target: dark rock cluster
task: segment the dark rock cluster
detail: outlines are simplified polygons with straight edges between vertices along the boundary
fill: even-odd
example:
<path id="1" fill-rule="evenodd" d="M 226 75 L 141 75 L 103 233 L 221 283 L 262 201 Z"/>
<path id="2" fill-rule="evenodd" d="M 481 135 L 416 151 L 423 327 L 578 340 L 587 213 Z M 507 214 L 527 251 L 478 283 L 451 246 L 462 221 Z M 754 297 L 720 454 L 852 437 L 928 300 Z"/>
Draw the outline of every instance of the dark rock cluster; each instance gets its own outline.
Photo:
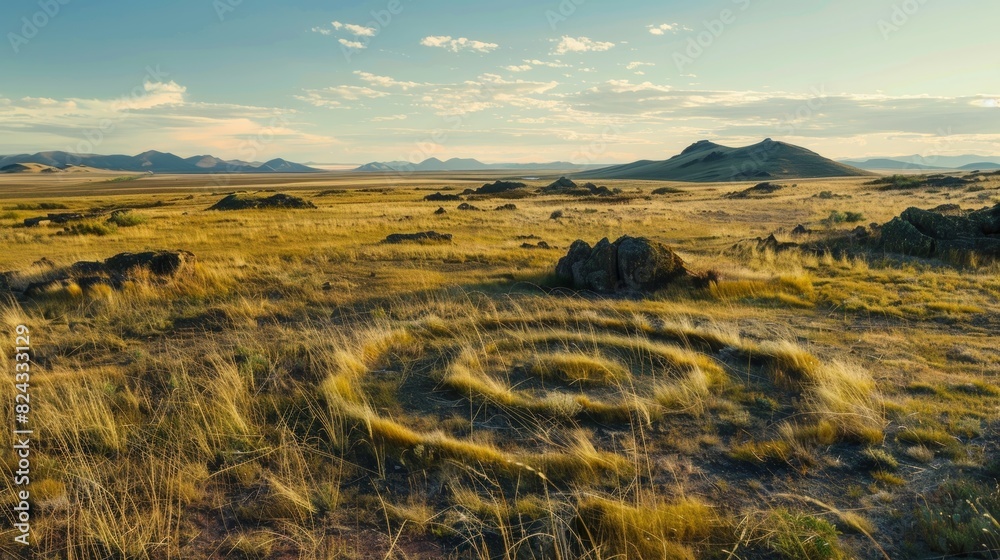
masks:
<path id="1" fill-rule="evenodd" d="M 592 247 L 586 241 L 578 240 L 571 245 L 567 255 L 558 262 L 555 273 L 560 281 L 577 289 L 603 293 L 626 292 L 653 292 L 681 279 L 688 277 L 689 273 L 683 261 L 674 251 L 664 244 L 644 238 L 624 236 L 612 243 L 606 237 Z"/>
<path id="2" fill-rule="evenodd" d="M 580 185 L 565 177 L 561 177 L 560 179 L 549 185 L 541 189 L 541 194 L 546 195 L 590 196 L 613 196 L 621 193 L 618 189 L 612 190 L 605 186 L 598 186 L 592 183 L 588 183 Z"/>
<path id="3" fill-rule="evenodd" d="M 438 193 L 431 194 L 424 197 L 423 201 L 442 202 L 458 201 L 462 199 L 459 195 L 453 194 L 444 194 L 440 192 L 436 192 Z"/>
<path id="4" fill-rule="evenodd" d="M 301 198 L 281 193 L 261 198 L 234 193 L 227 196 L 206 210 L 228 211 L 252 209 L 312 209 L 317 208 L 314 204 Z"/>
<path id="5" fill-rule="evenodd" d="M 102 261 L 79 261 L 68 267 L 61 268 L 44 258 L 34 263 L 29 271 L 0 273 L 0 290 L 27 297 L 37 297 L 76 285 L 82 289 L 103 285 L 116 289 L 121 288 L 125 281 L 136 274 L 147 274 L 153 277 L 164 278 L 174 277 L 186 270 L 195 260 L 195 256 L 187 251 L 151 251 L 136 253 L 120 253 Z"/>
<path id="6" fill-rule="evenodd" d="M 972 211 L 963 211 L 955 207 L 926 210 L 912 207 L 880 228 L 879 243 L 884 250 L 915 256 L 944 258 L 973 253 L 993 259 L 1000 258 L 1000 204 L 993 207 Z"/>

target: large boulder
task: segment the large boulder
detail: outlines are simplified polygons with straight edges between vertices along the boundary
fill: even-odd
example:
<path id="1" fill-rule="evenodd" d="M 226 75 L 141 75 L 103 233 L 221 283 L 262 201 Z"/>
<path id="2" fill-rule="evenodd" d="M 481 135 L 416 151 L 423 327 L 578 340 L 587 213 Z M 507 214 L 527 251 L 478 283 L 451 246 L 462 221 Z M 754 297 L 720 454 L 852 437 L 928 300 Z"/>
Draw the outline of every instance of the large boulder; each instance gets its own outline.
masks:
<path id="1" fill-rule="evenodd" d="M 962 211 L 951 208 L 940 208 L 933 210 L 925 210 L 917 208 L 908 208 L 902 214 L 880 228 L 879 243 L 884 250 L 916 256 L 946 258 L 958 255 L 974 253 L 992 259 L 1000 259 L 1000 204 L 993 207 L 974 211 Z"/>
<path id="2" fill-rule="evenodd" d="M 556 276 L 561 283 L 582 290 L 589 290 L 602 293 L 625 292 L 653 292 L 690 275 L 683 262 L 667 245 L 647 239 L 624 236 L 613 243 L 605 238 L 592 247 L 585 241 L 577 240 L 571 246 L 566 256 L 559 261 L 555 269 Z"/>
<path id="3" fill-rule="evenodd" d="M 667 284 L 688 274 L 682 259 L 666 246 L 660 243 L 656 243 L 644 238 L 637 238 L 625 236 L 617 241 L 618 271 L 620 279 L 628 289 L 642 292 L 654 291 Z"/>
<path id="4" fill-rule="evenodd" d="M 577 240 L 572 243 L 566 256 L 565 256 L 558 261 L 555 272 L 557 277 L 560 282 L 566 285 L 572 285 L 574 280 L 573 266 L 588 259 L 592 251 L 590 244 L 582 240 Z"/>
<path id="5" fill-rule="evenodd" d="M 605 237 L 595 245 L 587 259 L 573 264 L 573 284 L 579 288 L 604 293 L 612 292 L 616 290 L 619 284 L 618 268 L 617 247 Z"/>

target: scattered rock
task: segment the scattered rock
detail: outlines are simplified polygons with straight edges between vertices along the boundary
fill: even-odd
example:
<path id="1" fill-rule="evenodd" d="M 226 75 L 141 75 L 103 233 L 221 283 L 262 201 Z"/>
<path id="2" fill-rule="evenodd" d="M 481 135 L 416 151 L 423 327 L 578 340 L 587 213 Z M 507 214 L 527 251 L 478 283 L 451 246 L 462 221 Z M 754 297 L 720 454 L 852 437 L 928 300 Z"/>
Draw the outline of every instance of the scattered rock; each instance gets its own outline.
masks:
<path id="1" fill-rule="evenodd" d="M 387 244 L 397 244 L 410 242 L 430 244 L 431 243 L 451 243 L 453 238 L 453 234 L 443 234 L 432 231 L 409 234 L 398 233 L 389 235 L 382 243 Z"/>
<path id="2" fill-rule="evenodd" d="M 944 212 L 909 207 L 899 216 L 880 228 L 879 243 L 884 250 L 916 256 L 945 258 L 974 253 L 994 259 L 1000 258 L 1000 203 L 994 207 L 971 211 L 948 209 Z"/>
<path id="3" fill-rule="evenodd" d="M 631 292 L 653 292 L 690 275 L 681 259 L 667 245 L 647 239 L 624 236 L 612 243 L 605 237 L 593 247 L 579 239 L 572 244 L 566 256 L 558 262 L 555 272 L 560 281 L 577 289 L 608 293 L 620 291 Z"/>
<path id="4" fill-rule="evenodd" d="M 621 193 L 620 189 L 610 189 L 604 186 L 599 187 L 592 183 L 587 183 L 583 185 L 578 185 L 572 181 L 564 177 L 554 183 L 542 189 L 540 194 L 547 195 L 591 196 L 613 196 Z"/>
<path id="5" fill-rule="evenodd" d="M 549 219 L 552 220 L 558 220 L 563 218 L 565 213 L 561 210 L 555 210 L 557 211 L 552 212 Z"/>
<path id="6" fill-rule="evenodd" d="M 60 268 L 44 258 L 33 265 L 33 270 L 26 273 L 4 273 L 4 281 L 0 287 L 7 291 L 23 293 L 27 297 L 36 297 L 70 288 L 75 285 L 79 289 L 85 290 L 98 285 L 105 285 L 118 290 L 131 276 L 143 272 L 153 277 L 175 277 L 188 268 L 195 260 L 195 256 L 187 251 L 179 251 L 151 251 L 139 253 L 120 253 L 102 261 L 80 261 L 68 267 Z"/>
<path id="7" fill-rule="evenodd" d="M 518 207 L 514 204 L 510 203 L 496 207 L 494 211 L 517 211 Z"/>
<path id="8" fill-rule="evenodd" d="M 880 190 L 905 190 L 923 188 L 954 188 L 968 185 L 978 181 L 957 176 L 940 174 L 928 175 L 903 175 L 897 174 L 876 179 L 867 183 L 868 186 L 876 186 Z"/>
<path id="9" fill-rule="evenodd" d="M 230 211 L 252 209 L 312 209 L 317 208 L 314 204 L 301 198 L 281 193 L 263 198 L 253 197 L 241 194 L 235 193 L 227 196 L 206 210 Z"/>
<path id="10" fill-rule="evenodd" d="M 526 184 L 518 182 L 511 182 L 499 180 L 491 184 L 486 184 L 473 192 L 472 194 L 481 195 L 488 195 L 508 193 L 509 192 L 527 188 Z"/>
<path id="11" fill-rule="evenodd" d="M 549 249 L 553 248 L 545 241 L 541 241 L 536 244 L 526 242 L 521 245 L 521 248 L 526 249 Z"/>
<path id="12" fill-rule="evenodd" d="M 464 211 L 482 211 L 482 209 L 468 203 L 463 203 L 457 207 L 457 210 Z"/>
<path id="13" fill-rule="evenodd" d="M 462 198 L 458 195 L 450 194 L 445 194 L 438 192 L 433 194 L 425 196 L 423 200 L 425 201 L 440 202 L 445 202 L 458 201 Z"/>
<path id="14" fill-rule="evenodd" d="M 724 198 L 733 199 L 743 199 L 763 197 L 774 193 L 785 188 L 783 185 L 779 185 L 768 182 L 763 182 L 744 190 L 724 195 Z"/>
<path id="15" fill-rule="evenodd" d="M 104 215 L 103 211 L 95 213 L 51 213 L 44 216 L 23 219 L 23 225 L 26 227 L 34 227 L 44 222 L 59 224 L 65 224 L 72 221 L 78 221 L 86 219 L 98 218 Z"/>
<path id="16" fill-rule="evenodd" d="M 808 235 L 812 233 L 810 229 L 806 228 L 803 224 L 799 224 L 792 230 L 791 235 L 796 236 L 801 236 Z"/>
<path id="17" fill-rule="evenodd" d="M 442 215 L 447 213 L 447 212 L 444 207 L 440 207 L 433 213 L 436 215 Z"/>

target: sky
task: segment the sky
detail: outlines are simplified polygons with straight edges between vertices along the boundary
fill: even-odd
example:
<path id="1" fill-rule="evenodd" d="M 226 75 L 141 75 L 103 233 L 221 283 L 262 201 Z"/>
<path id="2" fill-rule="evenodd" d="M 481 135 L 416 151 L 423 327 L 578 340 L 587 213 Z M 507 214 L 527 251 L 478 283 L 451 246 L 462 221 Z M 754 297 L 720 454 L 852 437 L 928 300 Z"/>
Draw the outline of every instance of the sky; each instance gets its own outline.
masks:
<path id="1" fill-rule="evenodd" d="M 255 161 L 279 157 L 301 162 L 338 163 L 468 157 L 488 162 L 538 162 L 613 163 L 668 158 L 701 138 L 736 147 L 771 138 L 797 144 L 834 158 L 905 155 L 1000 155 L 1000 34 L 1000 4 L 995 0 L 616 0 L 506 0 L 499 2 L 440 0 L 6 0 L 0 25 L 0 155 L 55 150 L 88 153 L 139 153 L 147 149 Z"/>

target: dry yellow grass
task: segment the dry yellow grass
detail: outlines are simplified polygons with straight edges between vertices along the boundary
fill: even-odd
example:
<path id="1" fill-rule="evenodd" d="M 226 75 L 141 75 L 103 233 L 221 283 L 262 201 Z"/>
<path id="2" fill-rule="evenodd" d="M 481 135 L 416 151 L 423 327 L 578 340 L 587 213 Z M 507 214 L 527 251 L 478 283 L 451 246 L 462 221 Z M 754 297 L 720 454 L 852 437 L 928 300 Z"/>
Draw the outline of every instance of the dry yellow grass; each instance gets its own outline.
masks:
<path id="1" fill-rule="evenodd" d="M 995 263 L 960 268 L 869 253 L 842 258 L 805 252 L 730 252 L 737 241 L 818 223 L 834 210 L 863 212 L 870 221 L 884 222 L 909 205 L 982 204 L 972 193 L 872 192 L 855 180 L 804 181 L 777 198 L 733 202 L 720 198 L 732 185 L 683 186 L 680 194 L 633 198 L 625 207 L 550 196 L 517 200 L 518 212 L 433 212 L 440 204 L 420 200 L 431 191 L 459 192 L 479 177 L 425 177 L 388 184 L 382 179 L 325 176 L 287 187 L 318 205 L 312 211 L 204 212 L 223 193 L 162 178 L 117 184 L 10 184 L 0 205 L 0 270 L 25 271 L 24 282 L 41 276 L 42 256 L 61 266 L 127 251 L 177 247 L 197 254 L 197 264 L 176 280 L 137 275 L 119 289 L 71 286 L 31 301 L 0 303 L 0 329 L 29 324 L 38 357 L 32 388 L 39 433 L 33 485 L 39 557 L 197 558 L 238 553 L 248 557 L 356 558 L 404 553 L 409 557 L 560 558 L 772 556 L 832 534 L 797 504 L 793 512 L 774 505 L 779 493 L 806 496 L 840 508 L 833 522 L 842 534 L 833 549 L 858 557 L 880 557 L 861 532 L 874 533 L 893 556 L 916 554 L 924 542 L 894 520 L 914 492 L 953 476 L 990 476 L 990 450 L 995 449 L 1000 357 L 993 342 L 1000 290 Z M 580 297 L 550 290 L 552 267 L 573 239 L 646 235 L 673 244 L 694 270 L 719 270 L 721 281 L 707 290 L 668 290 L 645 299 Z M 76 211 L 102 205 L 133 206 L 142 223 L 102 235 L 58 235 L 61 226 L 14 227 L 39 211 L 17 208 L 55 200 Z M 428 230 L 455 234 L 452 245 L 383 245 L 386 234 Z M 4 496 L 12 496 L 13 457 L 0 459 Z M 861 490 L 850 499 L 824 482 L 831 478 Z M 774 521 L 769 531 L 743 530 L 750 518 Z M 523 249 L 527 235 L 543 239 L 556 249 Z M 649 194 L 652 183 L 609 184 Z M 832 201 L 814 196 L 828 189 L 852 197 Z M 12 402 L 15 390 L 4 382 L 0 395 Z M 3 351 L 0 366 L 9 372 L 12 358 Z M 11 433 L 1 433 L 0 445 L 11 448 Z M 316 196 L 331 187 L 344 193 Z"/>

